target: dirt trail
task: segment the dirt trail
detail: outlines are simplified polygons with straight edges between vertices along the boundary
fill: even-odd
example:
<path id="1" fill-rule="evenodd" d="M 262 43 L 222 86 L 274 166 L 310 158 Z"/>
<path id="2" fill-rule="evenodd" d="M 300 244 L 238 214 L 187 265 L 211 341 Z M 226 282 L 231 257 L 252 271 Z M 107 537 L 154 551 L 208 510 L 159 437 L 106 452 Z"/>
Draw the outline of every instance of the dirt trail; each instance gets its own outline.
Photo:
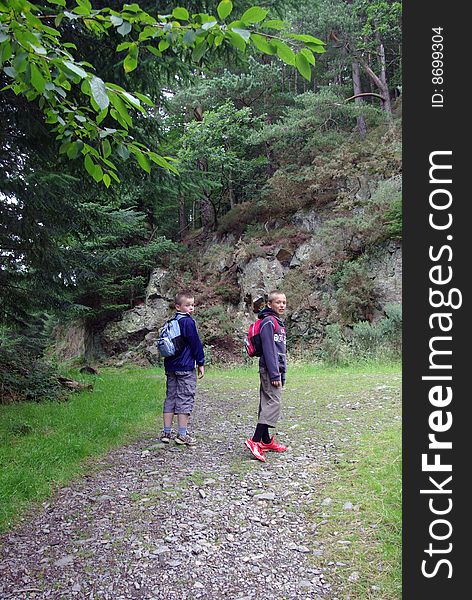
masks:
<path id="1" fill-rule="evenodd" d="M 322 504 L 320 471 L 332 460 L 332 443 L 320 433 L 316 440 L 310 425 L 315 419 L 315 406 L 307 392 L 302 403 L 295 401 L 304 394 L 294 389 L 285 395 L 281 439 L 291 447 L 283 454 L 270 453 L 265 464 L 255 461 L 242 442 L 252 432 L 257 404 L 256 386 L 231 386 L 227 377 L 201 382 L 191 426 L 200 444 L 193 448 L 164 446 L 151 437 L 113 452 L 101 459 L 93 473 L 63 489 L 22 525 L 3 538 L 0 559 L 0 599 L 78 598 L 131 599 L 210 599 L 229 598 L 233 600 L 334 599 L 338 597 L 328 574 L 320 566 L 323 544 L 318 535 L 317 526 L 323 517 L 321 508 L 319 519 L 307 518 L 305 508 Z"/>

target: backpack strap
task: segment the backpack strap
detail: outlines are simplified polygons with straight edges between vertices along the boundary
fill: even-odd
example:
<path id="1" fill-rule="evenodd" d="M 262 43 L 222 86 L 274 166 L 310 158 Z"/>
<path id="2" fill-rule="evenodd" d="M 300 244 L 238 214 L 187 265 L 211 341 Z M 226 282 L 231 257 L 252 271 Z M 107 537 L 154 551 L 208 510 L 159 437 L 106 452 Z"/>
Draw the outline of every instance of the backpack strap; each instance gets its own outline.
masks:
<path id="1" fill-rule="evenodd" d="M 275 316 L 271 315 L 267 315 L 262 321 L 263 321 L 268 318 L 270 318 L 272 321 L 274 325 L 274 331 L 277 332 L 279 327 L 279 325 L 278 321 Z"/>

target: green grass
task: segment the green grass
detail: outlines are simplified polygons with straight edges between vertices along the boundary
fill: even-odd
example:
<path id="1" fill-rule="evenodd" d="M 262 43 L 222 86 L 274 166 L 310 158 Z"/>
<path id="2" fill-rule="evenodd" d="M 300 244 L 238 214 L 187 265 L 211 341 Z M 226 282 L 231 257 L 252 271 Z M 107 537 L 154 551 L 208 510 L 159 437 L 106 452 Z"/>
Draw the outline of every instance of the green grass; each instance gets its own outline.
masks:
<path id="1" fill-rule="evenodd" d="M 76 379 L 94 383 L 93 392 L 87 391 L 73 394 L 67 402 L 20 403 L 0 407 L 0 532 L 12 526 L 22 511 L 34 502 L 46 499 L 59 487 L 78 475 L 91 470 L 90 459 L 124 443 L 140 437 L 147 431 L 154 432 L 161 427 L 160 419 L 165 391 L 164 375 L 162 371 L 153 372 L 141 370 L 113 370 L 109 369 L 96 378 L 75 375 Z"/>
<path id="2" fill-rule="evenodd" d="M 402 546 L 401 531 L 402 516 L 401 511 L 401 425 L 398 423 L 378 433 L 362 436 L 353 456 L 353 461 L 340 463 L 323 493 L 332 500 L 326 522 L 319 530 L 320 538 L 330 539 L 325 556 L 326 561 L 344 562 L 349 565 L 349 574 L 355 571 L 360 575 L 356 581 L 349 581 L 345 574 L 339 574 L 344 587 L 352 600 L 365 600 L 369 599 L 396 600 L 401 598 L 401 550 Z M 354 511 L 345 511 L 344 504 L 350 501 L 354 504 Z M 348 540 L 350 545 L 339 545 L 339 540 Z"/>

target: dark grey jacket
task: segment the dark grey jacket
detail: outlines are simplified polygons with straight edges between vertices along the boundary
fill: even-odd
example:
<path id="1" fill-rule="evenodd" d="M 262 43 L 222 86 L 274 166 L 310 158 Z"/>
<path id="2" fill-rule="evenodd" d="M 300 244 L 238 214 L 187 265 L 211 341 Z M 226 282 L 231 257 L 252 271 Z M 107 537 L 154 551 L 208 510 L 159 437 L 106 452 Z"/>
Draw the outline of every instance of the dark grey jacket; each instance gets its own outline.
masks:
<path id="1" fill-rule="evenodd" d="M 258 317 L 263 320 L 260 331 L 263 353 L 259 360 L 259 366 L 268 370 L 270 380 L 280 380 L 285 381 L 286 363 L 286 330 L 284 322 L 278 317 L 274 311 L 267 307 L 260 311 Z M 277 331 L 275 331 L 275 325 L 271 316 L 275 317 L 278 323 Z"/>

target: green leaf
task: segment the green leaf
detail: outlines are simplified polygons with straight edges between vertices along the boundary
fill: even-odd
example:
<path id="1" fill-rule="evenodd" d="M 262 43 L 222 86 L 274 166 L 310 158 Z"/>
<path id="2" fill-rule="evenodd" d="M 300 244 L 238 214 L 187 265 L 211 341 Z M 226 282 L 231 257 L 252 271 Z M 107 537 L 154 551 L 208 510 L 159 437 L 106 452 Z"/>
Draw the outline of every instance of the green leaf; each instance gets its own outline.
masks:
<path id="1" fill-rule="evenodd" d="M 110 177 L 114 179 L 117 183 L 120 183 L 120 179 L 119 178 L 113 171 L 109 171 L 109 173 Z"/>
<path id="2" fill-rule="evenodd" d="M 158 49 L 153 46 L 149 45 L 146 45 L 146 49 L 156 56 L 159 57 L 163 56 L 162 55 L 162 54 Z"/>
<path id="3" fill-rule="evenodd" d="M 276 49 L 270 44 L 264 36 L 257 34 L 251 34 L 251 41 L 256 48 L 265 54 L 272 55 L 276 53 Z"/>
<path id="4" fill-rule="evenodd" d="M 208 46 L 207 45 L 206 41 L 203 41 L 203 42 L 199 44 L 193 49 L 192 54 L 192 60 L 196 62 L 198 62 L 206 51 Z"/>
<path id="5" fill-rule="evenodd" d="M 131 23 L 127 22 L 129 21 L 124 21 L 121 26 L 117 28 L 117 32 L 121 34 L 122 36 L 126 35 L 131 31 L 132 27 Z"/>
<path id="6" fill-rule="evenodd" d="M 127 128 L 132 126 L 132 120 L 124 103 L 121 99 L 118 94 L 111 94 L 110 99 L 117 112 L 121 118 L 123 126 Z"/>
<path id="7" fill-rule="evenodd" d="M 246 43 L 248 42 L 251 36 L 250 32 L 248 30 L 237 28 L 233 28 L 232 31 L 242 37 Z"/>
<path id="8" fill-rule="evenodd" d="M 308 48 L 314 52 L 319 54 L 327 52 L 326 51 L 326 49 L 322 46 L 314 44 L 315 43 L 306 42 L 305 44 L 307 47 Z"/>
<path id="9" fill-rule="evenodd" d="M 123 42 L 117 46 L 116 51 L 119 52 L 129 48 L 129 47 L 133 45 L 133 43 L 131 42 Z"/>
<path id="10" fill-rule="evenodd" d="M 117 147 L 117 153 L 123 160 L 127 160 L 129 157 L 130 153 L 128 149 L 125 145 L 119 144 Z"/>
<path id="11" fill-rule="evenodd" d="M 232 31 L 228 31 L 226 34 L 227 39 L 228 38 L 231 45 L 239 50 L 244 51 L 246 48 L 246 44 L 244 40 L 241 36 L 237 34 Z"/>
<path id="12" fill-rule="evenodd" d="M 193 45 L 193 42 L 194 44 L 196 38 L 196 34 L 194 30 L 187 30 L 184 35 L 182 41 L 184 45 L 189 46 Z"/>
<path id="13" fill-rule="evenodd" d="M 166 40 L 161 40 L 158 45 L 159 51 L 163 52 L 164 51 L 170 46 L 169 42 Z"/>
<path id="14" fill-rule="evenodd" d="M 307 59 L 302 53 L 298 53 L 295 58 L 295 65 L 297 69 L 300 73 L 306 80 L 311 81 L 311 69 L 310 64 Z"/>
<path id="15" fill-rule="evenodd" d="M 308 42 L 313 43 L 317 45 L 325 45 L 325 42 L 313 36 L 305 34 L 287 34 L 287 37 L 305 42 Z"/>
<path id="16" fill-rule="evenodd" d="M 92 177 L 95 169 L 95 164 L 91 158 L 89 154 L 87 154 L 84 160 L 84 164 L 85 168 Z"/>
<path id="17" fill-rule="evenodd" d="M 172 15 L 177 19 L 182 20 L 189 20 L 189 14 L 187 10 L 187 9 L 181 7 L 177 7 L 172 11 Z"/>
<path id="18" fill-rule="evenodd" d="M 41 72 L 33 61 L 30 63 L 31 71 L 31 83 L 36 90 L 41 93 L 44 91 L 46 82 Z"/>
<path id="19" fill-rule="evenodd" d="M 222 0 L 219 4 L 217 8 L 217 10 L 218 14 L 221 19 L 225 19 L 232 11 L 233 9 L 233 5 L 231 1 L 232 0 Z"/>
<path id="20" fill-rule="evenodd" d="M 275 40 L 273 45 L 276 45 L 277 51 L 277 55 L 287 64 L 291 65 L 295 65 L 295 54 L 289 46 L 283 42 L 279 40 Z"/>
<path id="21" fill-rule="evenodd" d="M 68 158 L 72 160 L 76 158 L 79 154 L 83 146 L 83 143 L 79 141 L 71 142 L 67 150 L 67 154 Z"/>
<path id="22" fill-rule="evenodd" d="M 79 76 L 83 79 L 87 77 L 87 72 L 79 66 L 72 62 L 68 61 L 63 61 L 63 63 L 62 63 L 66 68 L 68 70 Z"/>
<path id="23" fill-rule="evenodd" d="M 155 36 L 156 35 L 158 30 L 154 27 L 150 26 L 146 26 L 143 30 L 139 35 L 138 40 L 140 41 L 144 41 Z"/>
<path id="24" fill-rule="evenodd" d="M 96 119 L 96 123 L 99 124 L 104 120 L 108 113 L 108 107 L 104 109 L 97 115 Z"/>
<path id="25" fill-rule="evenodd" d="M 142 169 L 148 173 L 150 173 L 151 170 L 149 162 L 147 158 L 142 152 L 135 148 L 132 151 Z"/>
<path id="26" fill-rule="evenodd" d="M 254 6 L 245 11 L 241 18 L 244 23 L 249 24 L 258 23 L 265 19 L 269 11 L 258 6 Z"/>
<path id="27" fill-rule="evenodd" d="M 216 20 L 212 20 L 202 24 L 201 28 L 205 31 L 209 30 L 211 28 L 218 23 L 217 22 Z"/>
<path id="28" fill-rule="evenodd" d="M 93 170 L 92 176 L 94 180 L 98 183 L 103 179 L 103 171 L 101 166 L 99 165 L 95 165 L 94 172 Z"/>
<path id="29" fill-rule="evenodd" d="M 93 98 L 101 110 L 105 109 L 109 104 L 109 99 L 107 91 L 103 80 L 95 76 L 93 76 L 90 81 L 90 87 Z"/>
<path id="30" fill-rule="evenodd" d="M 106 139 L 105 138 L 102 142 L 103 156 L 106 158 L 111 155 L 112 149 L 111 151 L 111 146 L 110 142 Z"/>
<path id="31" fill-rule="evenodd" d="M 300 50 L 300 53 L 303 54 L 310 64 L 314 66 L 315 64 L 315 58 L 313 55 L 312 51 L 306 48 L 304 48 Z"/>
<path id="32" fill-rule="evenodd" d="M 261 28 L 268 29 L 283 30 L 285 27 L 285 22 L 279 19 L 271 19 L 273 20 L 268 20 L 264 22 L 261 26 Z"/>
<path id="33" fill-rule="evenodd" d="M 123 22 L 123 18 L 117 15 L 111 15 L 110 18 L 111 23 L 116 27 L 119 27 Z"/>
<path id="34" fill-rule="evenodd" d="M 107 188 L 110 186 L 111 180 L 110 176 L 108 174 L 104 174 L 103 177 L 103 182 Z"/>
<path id="35" fill-rule="evenodd" d="M 135 91 L 135 96 L 138 98 L 144 103 L 151 107 L 154 107 L 154 102 L 148 97 L 143 94 L 136 92 Z"/>
<path id="36" fill-rule="evenodd" d="M 138 98 L 137 98 L 131 94 L 123 90 L 122 94 L 127 101 L 137 108 L 141 108 L 141 104 Z"/>
<path id="37" fill-rule="evenodd" d="M 137 44 L 133 44 L 129 49 L 129 51 L 123 63 L 124 69 L 126 73 L 128 73 L 136 69 L 138 61 L 138 48 Z"/>

